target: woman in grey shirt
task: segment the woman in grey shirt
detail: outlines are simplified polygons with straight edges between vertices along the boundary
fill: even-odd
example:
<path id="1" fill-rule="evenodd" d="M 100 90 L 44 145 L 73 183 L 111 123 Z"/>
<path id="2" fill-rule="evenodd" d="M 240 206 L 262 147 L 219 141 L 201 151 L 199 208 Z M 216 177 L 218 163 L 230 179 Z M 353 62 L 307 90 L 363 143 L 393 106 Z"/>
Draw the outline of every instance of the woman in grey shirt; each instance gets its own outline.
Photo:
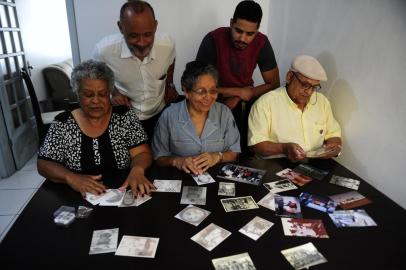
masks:
<path id="1" fill-rule="evenodd" d="M 154 158 L 160 166 L 173 166 L 188 173 L 201 174 L 211 167 L 220 162 L 230 162 L 235 161 L 240 150 L 240 135 L 234 119 L 230 110 L 228 107 L 216 101 L 218 93 L 217 88 L 218 75 L 216 70 L 213 66 L 194 61 L 187 64 L 181 79 L 182 88 L 185 93 L 186 100 L 173 104 L 162 113 L 155 129 L 152 145 Z"/>

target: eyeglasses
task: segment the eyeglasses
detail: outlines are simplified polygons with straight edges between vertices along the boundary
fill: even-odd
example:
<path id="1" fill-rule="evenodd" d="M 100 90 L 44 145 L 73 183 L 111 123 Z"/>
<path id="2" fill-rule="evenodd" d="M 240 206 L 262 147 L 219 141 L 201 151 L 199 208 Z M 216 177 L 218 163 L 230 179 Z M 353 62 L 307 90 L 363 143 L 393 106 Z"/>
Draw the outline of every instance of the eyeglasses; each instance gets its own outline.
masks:
<path id="1" fill-rule="evenodd" d="M 295 72 L 292 72 L 295 77 L 301 85 L 303 89 L 303 90 L 307 90 L 311 89 L 313 91 L 319 91 L 321 89 L 321 85 L 320 84 L 314 85 L 312 85 L 308 83 L 304 82 L 299 78 Z"/>
<path id="2" fill-rule="evenodd" d="M 208 94 L 214 96 L 218 94 L 218 92 L 216 88 L 213 88 L 208 90 L 204 88 L 200 88 L 198 89 L 192 89 L 191 91 L 195 92 L 196 94 L 200 96 L 204 96 Z"/>
<path id="3" fill-rule="evenodd" d="M 83 97 L 90 99 L 95 98 L 100 98 L 105 99 L 103 98 L 108 98 L 110 93 L 106 90 L 107 91 L 102 91 L 97 93 L 97 92 L 90 91 L 82 89 L 79 89 L 79 94 Z"/>

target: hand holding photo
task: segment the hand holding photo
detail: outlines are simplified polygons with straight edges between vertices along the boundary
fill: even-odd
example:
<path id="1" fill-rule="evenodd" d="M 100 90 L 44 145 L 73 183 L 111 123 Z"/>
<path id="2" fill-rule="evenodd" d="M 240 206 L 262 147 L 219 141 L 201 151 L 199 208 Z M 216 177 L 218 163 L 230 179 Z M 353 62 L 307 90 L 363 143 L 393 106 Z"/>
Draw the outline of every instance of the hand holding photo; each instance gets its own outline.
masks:
<path id="1" fill-rule="evenodd" d="M 321 147 L 320 148 L 314 149 L 310 151 L 306 152 L 306 157 L 311 158 L 319 158 L 325 156 L 334 151 L 335 150 L 331 148 Z"/>

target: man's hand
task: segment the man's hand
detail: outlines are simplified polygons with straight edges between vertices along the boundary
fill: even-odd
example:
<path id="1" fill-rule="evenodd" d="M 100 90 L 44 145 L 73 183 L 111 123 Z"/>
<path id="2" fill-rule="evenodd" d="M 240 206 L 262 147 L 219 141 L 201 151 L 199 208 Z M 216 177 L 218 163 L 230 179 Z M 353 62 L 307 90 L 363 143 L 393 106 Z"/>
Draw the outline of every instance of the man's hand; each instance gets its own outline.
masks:
<path id="1" fill-rule="evenodd" d="M 306 155 L 304 151 L 301 147 L 301 146 L 295 143 L 284 143 L 283 146 L 283 150 L 284 154 L 288 157 L 289 160 L 294 161 L 302 160 L 302 159 L 306 158 Z"/>
<path id="2" fill-rule="evenodd" d="M 94 175 L 86 175 L 74 173 L 70 173 L 66 178 L 66 183 L 70 186 L 75 190 L 81 193 L 81 194 L 84 198 L 87 191 L 93 194 L 98 195 L 103 193 L 106 191 L 106 187 L 101 183 L 100 182 L 102 175 L 92 176 Z"/>
<path id="3" fill-rule="evenodd" d="M 120 105 L 131 106 L 131 104 L 128 97 L 122 94 L 117 91 L 114 91 L 114 93 L 112 95 L 111 101 L 113 105 Z"/>
<path id="4" fill-rule="evenodd" d="M 341 144 L 339 144 L 335 142 L 330 142 L 326 141 L 323 145 L 323 147 L 327 149 L 328 151 L 327 153 L 319 157 L 319 158 L 324 159 L 326 159 L 338 156 L 340 153 L 342 148 Z"/>
<path id="5" fill-rule="evenodd" d="M 145 195 L 143 194 L 148 194 L 148 196 L 151 192 L 151 191 L 156 189 L 154 185 L 146 178 L 142 169 L 137 168 L 133 168 L 127 178 L 123 184 L 119 189 L 125 191 L 128 186 L 130 186 L 132 193 L 134 197 L 143 196 Z"/>
<path id="6" fill-rule="evenodd" d="M 234 97 L 230 97 L 225 99 L 224 104 L 228 106 L 231 110 L 234 109 L 241 100 L 239 97 L 235 96 Z"/>
<path id="7" fill-rule="evenodd" d="M 177 91 L 173 86 L 169 85 L 167 85 L 165 89 L 165 94 L 164 98 L 165 104 L 167 104 L 173 102 L 177 99 L 179 95 Z"/>
<path id="8" fill-rule="evenodd" d="M 239 98 L 243 100 L 248 102 L 249 101 L 253 98 L 254 98 L 255 93 L 252 88 L 253 87 L 245 87 L 243 88 L 239 88 L 238 95 Z"/>

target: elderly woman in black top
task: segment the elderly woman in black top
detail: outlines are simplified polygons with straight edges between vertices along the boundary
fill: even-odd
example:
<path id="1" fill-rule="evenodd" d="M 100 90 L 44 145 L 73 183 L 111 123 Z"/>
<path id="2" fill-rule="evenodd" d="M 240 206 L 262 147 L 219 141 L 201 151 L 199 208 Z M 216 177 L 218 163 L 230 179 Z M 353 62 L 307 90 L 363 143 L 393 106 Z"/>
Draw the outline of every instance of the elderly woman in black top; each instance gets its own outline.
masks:
<path id="1" fill-rule="evenodd" d="M 110 93 L 114 86 L 114 76 L 112 71 L 105 63 L 89 60 L 76 66 L 72 73 L 71 83 L 73 90 L 77 92 L 79 97 L 80 107 L 70 112 L 63 112 L 56 117 L 56 122 L 52 124 L 39 151 L 37 166 L 40 174 L 50 180 L 59 183 L 65 183 L 83 195 L 87 192 L 99 194 L 105 191 L 107 186 L 116 188 L 120 186 L 124 189 L 130 186 L 134 195 L 149 193 L 154 188 L 143 173 L 150 165 L 152 161 L 152 154 L 147 142 L 147 136 L 134 111 L 126 107 L 112 107 L 110 101 Z M 117 173 L 126 170 L 130 171 L 124 183 L 111 178 L 116 178 Z"/>

